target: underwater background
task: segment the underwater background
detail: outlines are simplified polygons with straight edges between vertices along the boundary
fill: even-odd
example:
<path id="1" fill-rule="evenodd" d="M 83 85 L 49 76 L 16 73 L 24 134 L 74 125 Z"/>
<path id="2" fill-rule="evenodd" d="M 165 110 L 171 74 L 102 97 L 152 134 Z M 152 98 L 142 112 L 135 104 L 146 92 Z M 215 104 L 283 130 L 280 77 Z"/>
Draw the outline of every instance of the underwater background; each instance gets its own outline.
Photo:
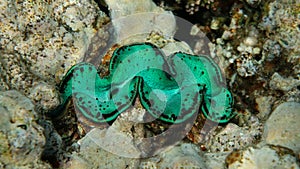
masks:
<path id="1" fill-rule="evenodd" d="M 296 0 L 174 0 L 140 0 L 136 1 L 120 0 L 0 0 L 0 168 L 102 168 L 140 168 L 144 169 L 177 168 L 212 169 L 236 169 L 259 168 L 266 169 L 299 168 L 300 158 L 300 2 Z M 103 78 L 109 74 L 110 60 L 115 50 L 121 47 L 138 43 L 150 43 L 161 49 L 166 57 L 176 52 L 180 52 L 209 57 L 217 64 L 234 101 L 232 109 L 235 116 L 221 123 L 210 121 L 200 110 L 193 122 L 186 125 L 175 125 L 158 120 L 141 123 L 141 119 L 150 118 L 137 98 L 133 106 L 123 113 L 111 124 L 97 124 L 83 117 L 71 100 L 61 111 L 61 114 L 54 117 L 49 115 L 61 105 L 61 82 L 71 67 L 82 62 L 92 63 L 98 70 L 98 74 Z M 173 141 L 169 133 L 177 134 L 184 137 Z M 152 142 L 146 142 L 141 138 L 153 138 Z"/>

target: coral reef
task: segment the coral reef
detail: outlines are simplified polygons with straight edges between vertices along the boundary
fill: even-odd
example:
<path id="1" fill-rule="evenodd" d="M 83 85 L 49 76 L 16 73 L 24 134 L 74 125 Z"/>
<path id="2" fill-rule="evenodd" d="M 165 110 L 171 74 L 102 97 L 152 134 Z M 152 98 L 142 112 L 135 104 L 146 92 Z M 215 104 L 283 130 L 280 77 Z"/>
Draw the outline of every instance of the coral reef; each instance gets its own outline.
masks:
<path id="1" fill-rule="evenodd" d="M 127 0 L 118 1 L 68 0 L 43 1 L 21 0 L 15 1 L 9 0 L 0 2 L 0 143 L 0 168 L 138 168 L 186 167 L 205 168 L 299 168 L 299 122 L 300 82 L 300 34 L 299 3 L 294 0 L 263 1 L 259 0 L 222 1 L 218 0 L 145 0 L 134 3 Z M 127 45 L 133 42 L 150 42 L 160 47 L 167 55 L 176 51 L 199 54 L 209 51 L 210 55 L 219 65 L 228 81 L 228 88 L 233 91 L 235 103 L 234 108 L 238 115 L 226 125 L 213 124 L 209 131 L 202 131 L 203 119 L 199 116 L 193 130 L 200 130 L 188 134 L 193 143 L 184 138 L 178 145 L 160 149 L 155 152 L 155 156 L 143 159 L 122 157 L 102 149 L 99 143 L 107 136 L 106 141 L 115 138 L 111 143 L 120 150 L 126 150 L 138 156 L 146 152 L 147 144 L 143 145 L 140 138 L 157 136 L 170 127 L 157 121 L 144 124 L 139 123 L 146 113 L 139 104 L 117 118 L 113 125 L 105 129 L 91 130 L 76 121 L 76 117 L 69 115 L 76 110 L 69 110 L 62 119 L 52 119 L 52 123 L 43 115 L 60 103 L 59 95 L 56 87 L 68 69 L 75 64 L 83 60 L 99 65 L 103 53 L 115 43 L 119 45 Z M 203 39 L 191 42 L 174 42 L 173 36 L 186 31 L 183 37 L 194 40 L 194 37 L 207 37 L 210 42 L 207 46 Z M 189 30 L 182 27 L 173 13 L 188 20 L 195 25 Z M 105 9 L 110 12 L 110 18 L 100 10 Z M 112 130 L 117 130 L 121 135 L 116 136 Z M 166 140 L 161 139 L 157 143 L 165 144 Z M 146 12 L 152 15 L 141 15 Z M 105 66 L 101 65 L 101 73 Z M 112 32 L 116 36 L 111 38 Z M 105 28 L 107 23 L 112 24 Z M 111 57 L 106 57 L 106 62 Z"/>

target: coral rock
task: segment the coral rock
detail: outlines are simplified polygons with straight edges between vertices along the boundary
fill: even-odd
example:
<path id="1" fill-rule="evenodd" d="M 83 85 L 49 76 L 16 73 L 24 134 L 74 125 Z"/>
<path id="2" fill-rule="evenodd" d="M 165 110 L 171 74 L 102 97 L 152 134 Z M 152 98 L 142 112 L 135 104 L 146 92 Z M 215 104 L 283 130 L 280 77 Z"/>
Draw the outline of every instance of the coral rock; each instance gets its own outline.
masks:
<path id="1" fill-rule="evenodd" d="M 299 124 L 300 118 L 300 104 L 296 102 L 285 102 L 278 106 L 272 113 L 268 120 L 266 121 L 264 133 L 264 138 L 268 144 L 278 145 L 283 146 L 289 148 L 293 150 L 297 153 L 300 153 L 300 134 L 299 136 L 300 130 Z"/>

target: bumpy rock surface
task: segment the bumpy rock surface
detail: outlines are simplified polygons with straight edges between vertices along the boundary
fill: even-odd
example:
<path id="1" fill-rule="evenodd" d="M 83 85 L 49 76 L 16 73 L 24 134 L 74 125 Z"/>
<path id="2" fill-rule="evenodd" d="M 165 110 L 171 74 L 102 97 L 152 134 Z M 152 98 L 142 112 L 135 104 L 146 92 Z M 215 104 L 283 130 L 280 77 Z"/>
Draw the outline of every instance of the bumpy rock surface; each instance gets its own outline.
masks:
<path id="1" fill-rule="evenodd" d="M 8 168 L 51 168 L 50 165 L 45 163 L 40 160 L 41 154 L 46 141 L 43 132 L 43 128 L 37 124 L 37 114 L 34 109 L 34 106 L 29 99 L 24 96 L 16 91 L 7 91 L 5 92 L 0 92 L 0 143 L 0 165 L 4 166 Z"/>
<path id="2" fill-rule="evenodd" d="M 250 147 L 243 151 L 241 151 L 235 152 L 228 156 L 227 159 L 228 169 L 243 169 L 247 168 L 260 169 L 291 169 L 291 168 L 295 169 L 299 169 L 297 162 L 295 157 L 289 154 L 283 154 L 276 151 L 276 147 L 272 148 L 272 147 L 265 146 L 260 148 L 256 148 Z"/>
<path id="3" fill-rule="evenodd" d="M 105 14 L 99 10 L 94 1 L 86 0 L 64 1 L 60 0 L 56 1 L 47 1 L 39 0 L 35 1 L 25 0 L 23 1 L 2 1 L 0 7 L 0 16 L 1 20 L 0 25 L 0 90 L 16 89 L 28 96 L 34 87 L 35 89 L 35 94 L 39 88 L 35 88 L 41 82 L 45 83 L 47 87 L 40 87 L 41 93 L 51 85 L 53 86 L 60 81 L 64 73 L 73 65 L 82 59 L 91 39 L 99 28 L 108 20 Z M 103 46 L 103 43 L 98 43 L 98 46 Z"/>
<path id="4" fill-rule="evenodd" d="M 156 168 L 184 168 L 201 169 L 205 169 L 207 168 L 202 156 L 203 155 L 200 151 L 198 147 L 192 144 L 182 143 L 178 144 L 178 145 L 171 147 L 158 155 L 151 158 L 145 159 L 142 160 L 140 164 L 139 168 L 143 169 Z"/>
<path id="5" fill-rule="evenodd" d="M 218 152 L 216 153 L 205 153 L 204 156 L 204 160 L 206 164 L 207 168 L 208 169 L 218 169 L 225 168 L 226 165 L 225 160 L 228 155 L 231 152 Z"/>
<path id="6" fill-rule="evenodd" d="M 132 3 L 127 0 L 107 0 L 106 2 L 110 9 L 112 20 L 113 25 L 117 35 L 117 41 L 119 42 L 126 41 L 131 43 L 136 42 L 141 42 L 145 41 L 146 37 L 152 32 L 158 32 L 165 36 L 169 38 L 173 36 L 175 32 L 175 28 L 176 24 L 174 15 L 171 12 L 165 11 L 161 8 L 157 6 L 150 0 L 142 0 Z"/>
<path id="7" fill-rule="evenodd" d="M 119 138 L 113 139 L 115 144 L 110 144 L 110 140 L 112 141 L 109 133 L 113 131 L 109 130 L 107 131 L 105 130 L 101 131 L 96 129 L 92 131 L 82 139 L 79 142 L 80 147 L 79 152 L 74 152 L 71 157 L 70 161 L 63 167 L 66 168 L 72 169 L 81 168 L 85 168 L 89 169 L 98 168 L 137 168 L 139 162 L 139 158 L 127 158 L 121 155 L 126 155 L 126 153 L 133 153 L 131 152 L 124 152 L 121 150 L 128 150 L 132 147 L 131 151 L 134 151 L 134 147 L 133 143 L 126 140 L 120 140 Z M 116 151 L 108 151 L 113 148 Z M 113 145 L 116 147 L 107 147 Z M 119 153 L 115 154 L 117 150 Z M 108 136 L 105 136 L 107 132 Z"/>
<path id="8" fill-rule="evenodd" d="M 300 153 L 300 127 L 299 123 L 300 119 L 300 103 L 292 102 L 285 102 L 278 106 L 272 113 L 268 120 L 266 121 L 264 133 L 264 137 L 267 143 L 270 144 L 274 145 L 278 145 L 289 148 L 293 150 L 297 153 Z"/>
<path id="9" fill-rule="evenodd" d="M 262 131 L 262 125 L 258 120 L 257 118 L 253 117 L 248 121 L 252 123 L 250 124 L 244 127 L 240 127 L 235 124 L 231 123 L 227 124 L 227 126 L 222 130 L 218 133 L 214 133 L 213 135 L 210 135 L 210 139 L 206 142 L 206 146 L 209 150 L 211 152 L 226 152 L 231 151 L 235 149 L 241 149 L 255 143 L 257 139 L 261 137 Z M 250 128 L 247 126 L 251 126 Z"/>

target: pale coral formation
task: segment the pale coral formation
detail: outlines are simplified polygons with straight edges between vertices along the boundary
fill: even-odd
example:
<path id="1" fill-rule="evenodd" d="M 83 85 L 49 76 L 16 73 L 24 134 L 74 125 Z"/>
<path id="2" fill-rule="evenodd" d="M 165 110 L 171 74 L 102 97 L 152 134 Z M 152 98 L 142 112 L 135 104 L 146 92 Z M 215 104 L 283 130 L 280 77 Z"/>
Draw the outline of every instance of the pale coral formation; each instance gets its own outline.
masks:
<path id="1" fill-rule="evenodd" d="M 202 7 L 209 9 L 213 6 L 214 0 L 188 0 L 185 6 L 186 12 L 187 12 L 192 15 L 193 14 L 199 11 L 199 8 Z M 182 1 L 178 0 L 179 3 Z"/>
<path id="2" fill-rule="evenodd" d="M 170 11 L 166 11 L 159 7 L 154 4 L 151 0 L 147 0 L 139 1 L 135 3 L 129 3 L 125 0 L 117 1 L 111 0 L 106 2 L 109 5 L 111 13 L 112 24 L 114 28 L 116 36 L 116 43 L 123 45 L 140 42 L 145 42 L 150 35 L 150 34 L 154 35 L 157 33 L 161 35 L 164 39 L 173 37 L 175 33 L 176 26 L 176 22 L 175 17 Z"/>
<path id="3" fill-rule="evenodd" d="M 300 23 L 299 17 L 294 13 L 299 13 L 299 8 L 296 4 L 291 8 L 289 7 L 294 1 L 278 2 L 276 1 L 269 4 L 267 10 L 262 13 L 262 19 L 256 24 L 249 24 L 253 18 L 246 9 L 239 5 L 233 6 L 232 11 L 231 9 L 232 17 L 229 26 L 223 26 L 224 31 L 221 37 L 216 39 L 216 43 L 211 44 L 211 56 L 217 56 L 221 58 L 226 58 L 224 65 L 236 64 L 237 72 L 241 77 L 247 77 L 257 75 L 263 67 L 262 65 L 267 61 L 271 61 L 275 58 L 281 57 L 280 62 L 290 62 L 294 64 L 294 70 L 296 75 L 299 70 L 296 65 L 299 65 L 299 48 L 295 47 L 300 45 L 299 38 L 299 30 L 298 26 Z M 251 5 L 256 7 L 256 3 L 260 4 L 262 1 L 246 1 Z M 212 25 L 215 25 L 216 20 L 212 19 Z"/>
<path id="4" fill-rule="evenodd" d="M 207 148 L 210 152 L 229 152 L 234 150 L 235 149 L 242 149 L 250 145 L 254 144 L 257 140 L 257 139 L 261 137 L 262 133 L 262 129 L 263 127 L 262 125 L 256 117 L 251 117 L 250 121 L 248 122 L 252 124 L 245 124 L 245 126 L 244 127 L 240 127 L 235 124 L 230 123 L 223 129 L 218 133 L 215 133 L 211 135 L 209 135 L 209 140 L 205 143 Z"/>
<path id="5" fill-rule="evenodd" d="M 3 165 L 9 168 L 21 167 L 32 168 L 50 168 L 50 165 L 41 161 L 41 154 L 46 141 L 43 132 L 43 128 L 37 124 L 38 116 L 34 109 L 34 106 L 29 99 L 24 96 L 16 91 L 7 91 L 5 92 L 0 92 L 0 114 L 1 118 L 0 123 L 0 143 L 1 141 L 0 150 L 0 166 Z"/>
<path id="6" fill-rule="evenodd" d="M 78 152 L 74 152 L 71 156 L 69 161 L 65 164 L 63 168 L 74 169 L 82 167 L 87 169 L 100 168 L 137 168 L 139 162 L 139 158 L 128 158 L 119 154 L 112 152 L 102 146 L 107 146 L 105 145 L 98 145 L 103 143 L 107 145 L 107 142 L 105 143 L 104 139 L 112 139 L 105 136 L 107 132 L 112 132 L 105 130 L 101 131 L 97 129 L 91 131 L 88 135 L 79 141 L 80 148 L 79 148 Z M 129 147 L 134 147 L 133 142 L 125 142 L 122 140 L 117 138 L 115 145 L 119 147 L 118 150 L 123 153 L 127 153 L 122 151 L 123 149 L 127 149 Z M 126 145 L 126 147 L 123 146 Z"/>
<path id="7" fill-rule="evenodd" d="M 271 112 L 272 108 L 272 104 L 274 100 L 274 97 L 270 96 L 260 96 L 262 97 L 258 97 L 255 99 L 257 106 L 257 108 L 259 112 L 257 115 L 258 118 L 262 120 L 263 120 L 267 119 Z"/>
<path id="8" fill-rule="evenodd" d="M 273 74 L 271 78 L 270 85 L 271 89 L 276 90 L 280 90 L 286 92 L 292 90 L 292 89 L 298 87 L 296 86 L 300 86 L 300 80 L 295 79 L 292 77 L 285 78 L 281 76 L 281 75 L 276 72 L 276 73 Z"/>
<path id="9" fill-rule="evenodd" d="M 299 110 L 300 112 L 300 103 L 294 102 L 287 102 L 280 104 L 272 113 L 268 120 L 266 121 L 264 133 L 264 137 L 265 141 L 269 144 L 276 145 L 278 145 L 292 149 L 296 154 L 300 154 L 300 144 L 299 146 L 300 138 L 300 134 L 299 136 L 300 130 L 299 125 L 300 115 Z"/>
<path id="10" fill-rule="evenodd" d="M 13 100 L 21 94 L 15 93 L 11 93 L 11 98 L 2 96 L 0 102 L 1 106 L 10 106 L 9 110 L 1 108 L 1 113 L 6 113 L 11 114 L 13 118 L 20 113 L 23 114 L 14 121 L 7 134 L 1 135 L 1 139 L 3 138 L 3 151 L 7 152 L 1 158 L 1 164 L 9 167 L 7 168 L 20 166 L 30 168 L 43 168 L 44 162 L 39 161 L 42 153 L 43 158 L 50 158 L 56 163 L 55 159 L 61 157 L 55 157 L 58 153 L 62 154 L 62 143 L 59 143 L 60 136 L 55 132 L 51 123 L 47 126 L 44 121 L 43 127 L 36 124 L 36 120 L 43 118 L 42 114 L 48 111 L 59 105 L 59 96 L 56 86 L 60 81 L 65 72 L 74 64 L 82 60 L 93 36 L 109 19 L 99 8 L 94 1 L 86 0 L 64 1 L 40 1 L 23 0 L 19 1 L 1 1 L 0 8 L 0 90 L 3 91 L 14 89 L 28 97 L 25 101 L 31 103 L 24 106 L 21 110 L 17 110 L 11 113 L 13 108 L 18 109 L 23 102 L 22 100 Z M 104 46 L 107 43 L 98 43 L 98 47 Z M 34 118 L 29 121 L 28 118 L 32 118 L 30 113 L 34 113 Z M 49 164 L 45 164 L 46 168 L 51 168 Z M 14 102 L 14 105 L 8 104 L 8 102 Z M 4 117 L 3 120 L 11 121 Z M 22 119 L 27 122 L 19 122 Z M 45 133 L 42 132 L 44 127 Z M 48 161 L 50 159 L 42 159 Z M 105 32 L 105 30 L 99 32 Z"/>
<path id="11" fill-rule="evenodd" d="M 143 169 L 156 168 L 177 168 L 175 169 L 184 168 L 201 169 L 205 169 L 207 168 L 203 160 L 202 154 L 197 146 L 190 144 L 185 143 L 181 143 L 171 148 L 164 151 L 158 155 L 147 159 L 143 159 L 141 160 L 139 168 Z"/>
<path id="12" fill-rule="evenodd" d="M 228 169 L 235 169 L 254 168 L 275 169 L 287 169 L 291 168 L 295 169 L 299 169 L 296 159 L 294 156 L 288 153 L 281 153 L 277 151 L 281 149 L 280 148 L 274 147 L 264 146 L 260 148 L 258 148 L 250 147 L 243 151 L 241 151 L 233 153 L 227 157 L 227 161 Z M 285 150 L 280 150 L 283 151 Z"/>
<path id="13" fill-rule="evenodd" d="M 1 46 L 0 51 L 1 56 L 0 60 L 1 64 L 1 79 L 0 81 L 3 85 L 2 89 L 16 89 L 28 96 L 33 87 L 41 82 L 45 82 L 51 85 L 59 82 L 66 70 L 74 64 L 82 59 L 91 38 L 95 33 L 107 19 L 106 15 L 100 11 L 95 2 L 87 0 L 88 1 L 30 1 L 25 0 L 23 1 L 4 1 L 0 7 L 1 26 L 0 37 L 0 42 Z"/>
<path id="14" fill-rule="evenodd" d="M 183 9 L 187 13 L 190 15 L 193 15 L 202 10 L 200 9 L 202 8 L 216 10 L 218 2 L 216 1 L 218 0 L 168 0 L 161 0 L 163 1 L 158 1 L 160 6 L 167 8 L 170 6 L 171 9 L 172 7 L 176 9 L 179 8 Z"/>
<path id="15" fill-rule="evenodd" d="M 36 84 L 39 78 L 35 76 L 30 73 L 29 69 L 25 66 L 26 64 L 19 54 L 2 54 L 1 59 L 0 57 L 0 62 L 3 67 L 1 67 L 1 78 L 3 82 L 6 85 L 2 86 L 7 90 L 10 89 L 15 89 L 21 91 L 25 94 L 28 95 L 30 92 L 30 88 Z"/>
<path id="16" fill-rule="evenodd" d="M 59 95 L 54 86 L 46 84 L 47 83 L 42 83 L 35 85 L 30 92 L 30 95 L 28 96 L 37 107 L 38 109 L 43 110 L 51 110 L 55 108 L 60 102 L 59 97 Z"/>

